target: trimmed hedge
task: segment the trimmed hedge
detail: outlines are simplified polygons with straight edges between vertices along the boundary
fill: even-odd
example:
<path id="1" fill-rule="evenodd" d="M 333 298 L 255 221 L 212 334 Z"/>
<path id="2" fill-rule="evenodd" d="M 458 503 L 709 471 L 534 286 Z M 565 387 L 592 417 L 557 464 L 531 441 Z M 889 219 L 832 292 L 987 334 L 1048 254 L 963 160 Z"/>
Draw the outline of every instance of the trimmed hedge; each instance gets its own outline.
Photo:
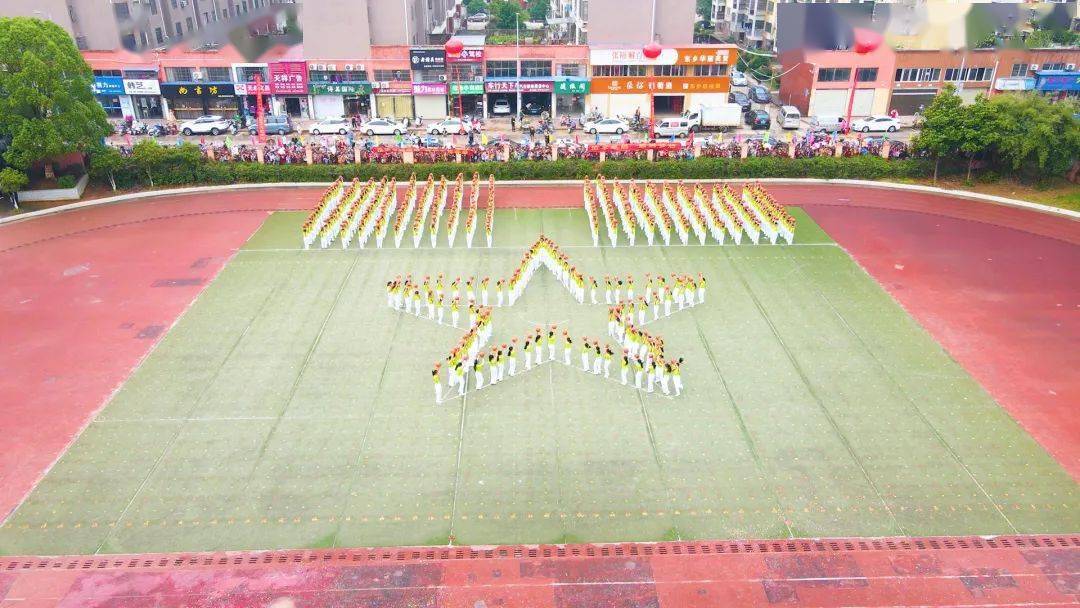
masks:
<path id="1" fill-rule="evenodd" d="M 470 175 L 475 171 L 482 176 L 494 175 L 497 180 L 576 180 L 601 174 L 613 178 L 661 179 L 786 178 L 864 179 L 871 180 L 926 177 L 932 173 L 932 166 L 924 159 L 889 160 L 874 156 L 859 156 L 847 158 L 822 157 L 798 159 L 764 157 L 743 159 L 711 158 L 660 161 L 620 160 L 597 162 L 578 160 L 419 164 L 275 165 L 210 161 L 177 148 L 166 148 L 149 169 L 133 158 L 104 153 L 112 158 L 99 162 L 91 161 L 91 176 L 99 184 L 109 185 L 110 172 L 118 189 L 150 186 L 149 175 L 157 187 L 247 183 L 299 182 L 329 182 L 342 175 L 346 180 L 391 177 L 406 181 L 413 172 L 423 179 L 428 173 L 453 179 L 460 172 Z"/>

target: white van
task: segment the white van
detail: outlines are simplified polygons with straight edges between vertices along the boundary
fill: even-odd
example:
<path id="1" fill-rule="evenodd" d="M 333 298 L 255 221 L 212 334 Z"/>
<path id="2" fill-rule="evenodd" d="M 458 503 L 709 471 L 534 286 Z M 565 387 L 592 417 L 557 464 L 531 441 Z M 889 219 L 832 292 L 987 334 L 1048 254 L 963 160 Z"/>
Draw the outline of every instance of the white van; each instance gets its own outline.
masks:
<path id="1" fill-rule="evenodd" d="M 842 130 L 844 119 L 841 115 L 816 115 L 810 117 L 810 130 L 814 132 L 823 133 L 829 133 Z"/>
<path id="2" fill-rule="evenodd" d="M 684 117 L 663 119 L 655 126 L 655 132 L 658 137 L 669 137 L 673 136 L 680 137 L 687 137 L 690 131 L 690 122 Z"/>
<path id="3" fill-rule="evenodd" d="M 801 115 L 798 109 L 793 106 L 785 105 L 780 108 L 778 116 L 778 121 L 781 128 L 786 129 L 798 129 L 801 125 Z"/>

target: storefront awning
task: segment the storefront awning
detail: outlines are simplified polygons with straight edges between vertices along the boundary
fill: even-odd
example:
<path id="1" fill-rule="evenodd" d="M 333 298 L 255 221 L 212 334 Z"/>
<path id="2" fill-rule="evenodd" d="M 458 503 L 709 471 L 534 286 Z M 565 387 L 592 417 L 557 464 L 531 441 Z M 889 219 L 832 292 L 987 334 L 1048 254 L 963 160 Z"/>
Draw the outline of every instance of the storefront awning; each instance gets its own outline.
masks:
<path id="1" fill-rule="evenodd" d="M 1035 72 L 1035 89 L 1041 91 L 1080 91 L 1080 71 L 1052 70 L 1041 70 Z"/>

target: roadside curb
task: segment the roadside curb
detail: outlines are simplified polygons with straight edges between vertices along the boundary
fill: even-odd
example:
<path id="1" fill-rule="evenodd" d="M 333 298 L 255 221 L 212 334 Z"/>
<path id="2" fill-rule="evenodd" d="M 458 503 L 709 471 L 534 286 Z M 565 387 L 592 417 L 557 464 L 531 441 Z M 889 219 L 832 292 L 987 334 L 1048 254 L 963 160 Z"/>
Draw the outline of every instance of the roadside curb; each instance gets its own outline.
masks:
<path id="1" fill-rule="evenodd" d="M 800 184 L 845 185 L 880 189 L 927 193 L 1029 210 L 1036 212 L 1080 221 L 1080 212 L 1067 210 L 1031 202 L 992 195 L 913 184 L 864 180 L 805 178 L 763 178 L 759 179 L 693 179 L 681 180 L 687 183 L 741 183 L 752 182 L 766 184 L 796 185 Z M 125 202 L 174 196 L 241 190 L 290 188 L 327 188 L 332 182 L 279 182 L 275 183 L 240 184 L 190 187 L 124 194 L 68 204 L 12 216 L 0 218 L 0 226 L 4 225 L 77 210 Z M 581 186 L 581 180 L 509 180 L 497 182 L 501 184 L 521 187 L 572 186 Z"/>

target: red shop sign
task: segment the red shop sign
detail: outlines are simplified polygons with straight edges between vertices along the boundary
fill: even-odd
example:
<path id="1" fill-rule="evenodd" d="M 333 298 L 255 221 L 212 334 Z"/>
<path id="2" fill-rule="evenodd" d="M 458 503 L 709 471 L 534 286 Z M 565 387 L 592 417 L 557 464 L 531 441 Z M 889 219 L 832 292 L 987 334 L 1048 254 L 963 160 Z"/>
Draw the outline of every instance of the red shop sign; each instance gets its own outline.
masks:
<path id="1" fill-rule="evenodd" d="M 308 91 L 308 71 L 306 62 L 279 62 L 269 64 L 270 90 L 271 94 L 306 95 Z"/>

